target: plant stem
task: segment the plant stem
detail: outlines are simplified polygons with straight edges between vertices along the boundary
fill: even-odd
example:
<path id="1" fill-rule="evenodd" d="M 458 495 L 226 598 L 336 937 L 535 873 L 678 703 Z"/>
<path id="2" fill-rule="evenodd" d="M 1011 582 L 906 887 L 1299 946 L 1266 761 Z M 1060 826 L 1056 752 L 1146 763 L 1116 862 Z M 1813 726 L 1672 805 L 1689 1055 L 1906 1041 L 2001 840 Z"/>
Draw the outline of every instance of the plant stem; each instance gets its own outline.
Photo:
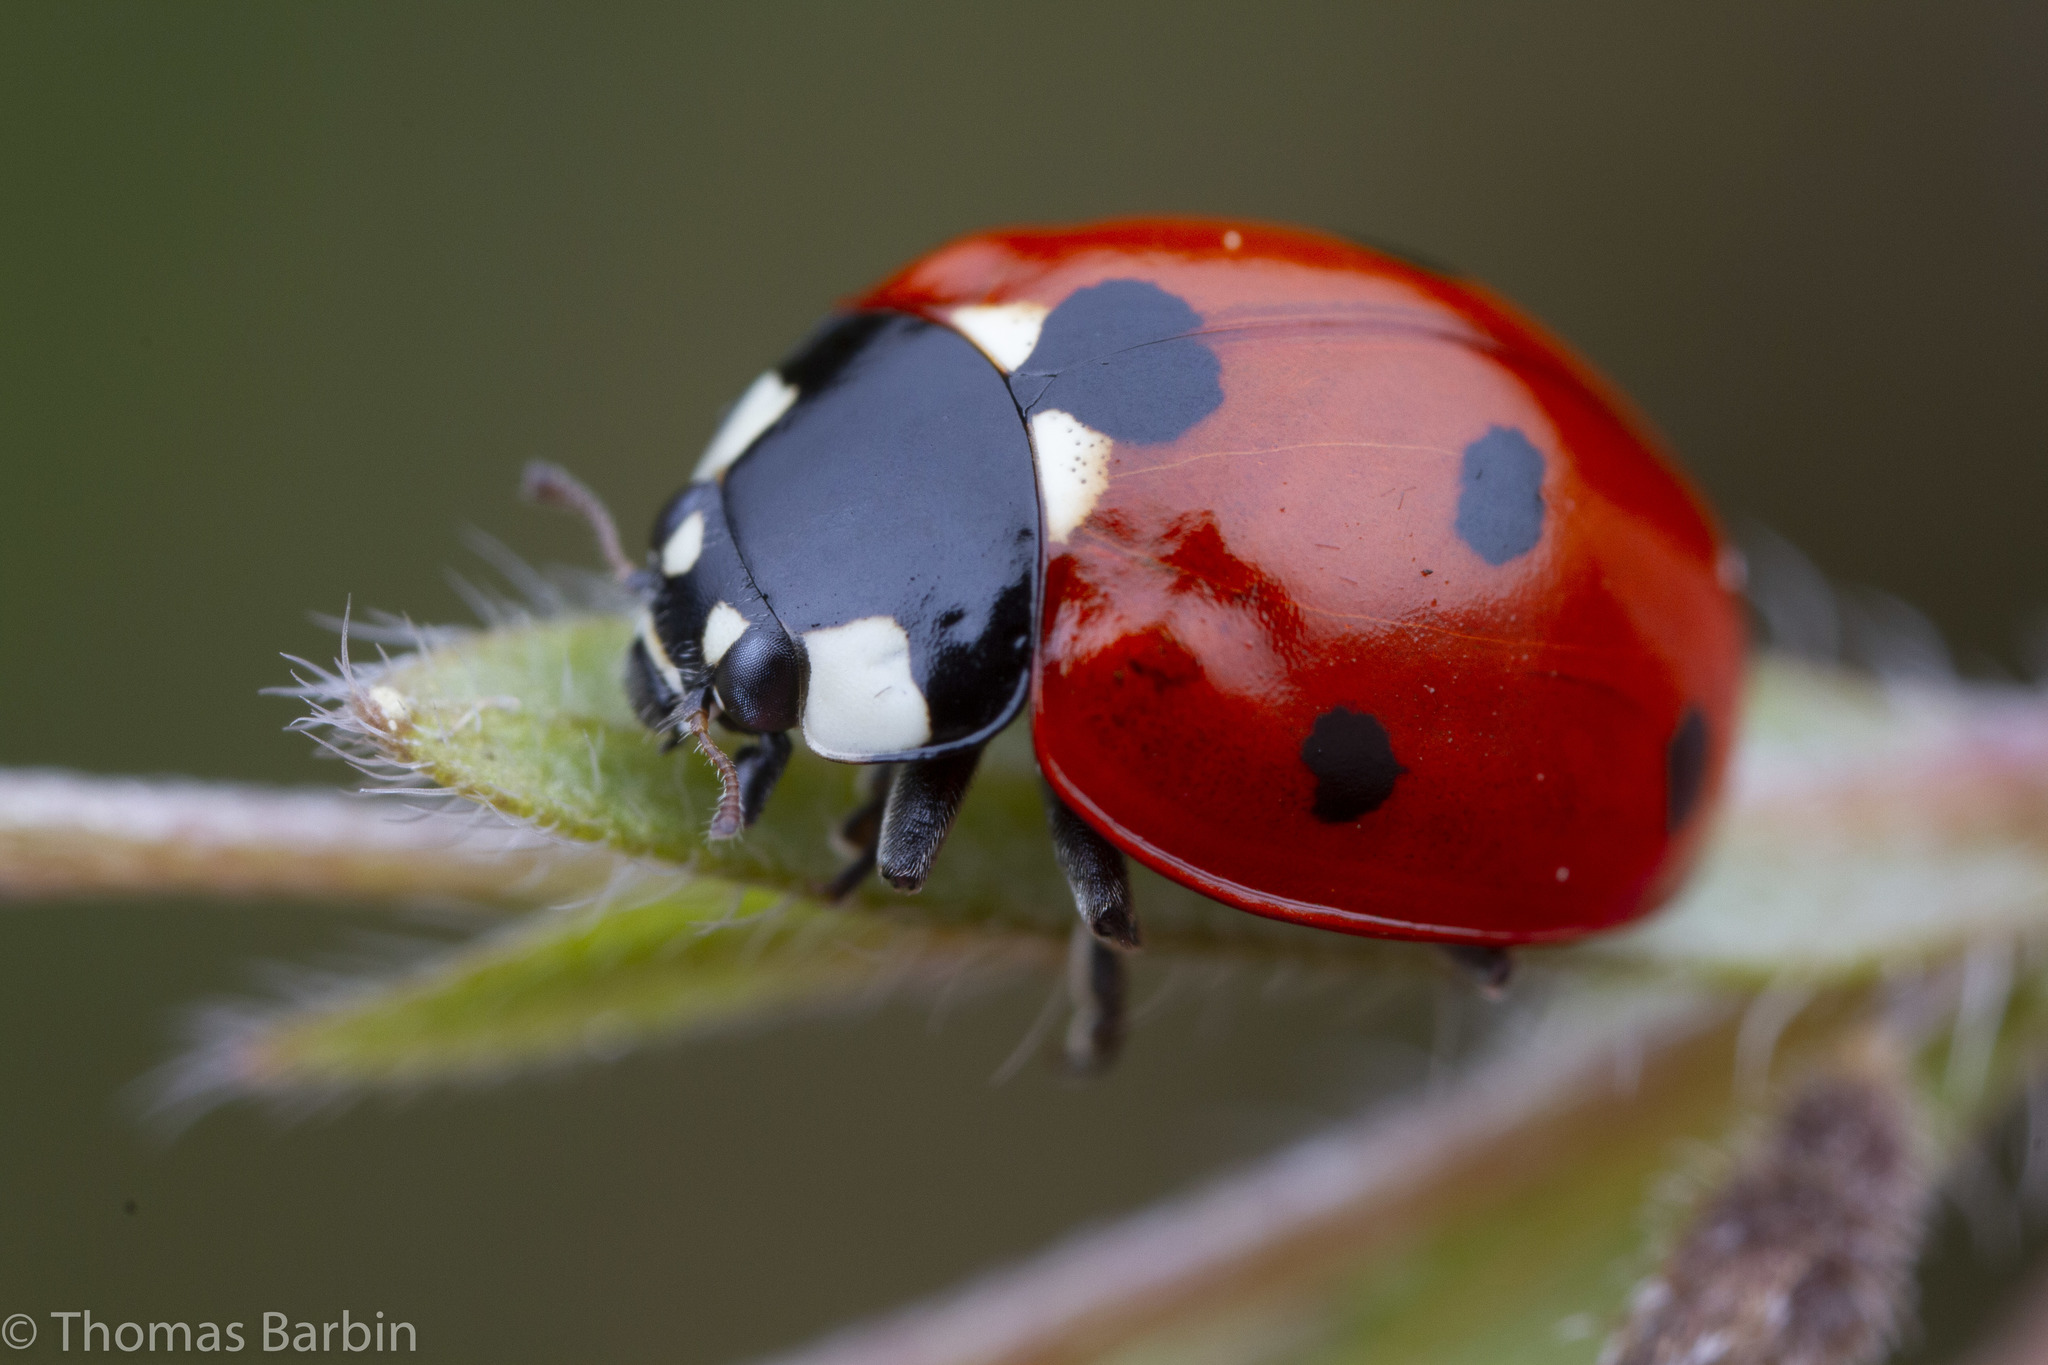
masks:
<path id="1" fill-rule="evenodd" d="M 543 837 L 495 818 L 424 811 L 399 801 L 318 789 L 290 789 L 175 779 L 108 778 L 58 771 L 0 769 L 0 900 L 146 893 L 529 904 L 562 899 L 600 887 L 621 863 L 613 854 Z"/>
<path id="2" fill-rule="evenodd" d="M 1726 1007 L 1706 996 L 1667 990 L 1580 1013 L 1567 1011 L 1477 1066 L 1441 1095 L 1344 1125 L 1184 1197 L 1154 1206 L 1120 1223 L 1070 1239 L 1023 1264 L 774 1361 L 772 1365 L 1017 1365 L 1090 1360 L 1123 1343 L 1228 1301 L 1299 1290 L 1320 1270 L 1399 1239 L 1454 1209 L 1493 1197 L 1527 1180 L 1589 1124 L 1609 1121 L 1638 1101 L 1638 1087 L 1703 1044 L 1725 1044 Z"/>

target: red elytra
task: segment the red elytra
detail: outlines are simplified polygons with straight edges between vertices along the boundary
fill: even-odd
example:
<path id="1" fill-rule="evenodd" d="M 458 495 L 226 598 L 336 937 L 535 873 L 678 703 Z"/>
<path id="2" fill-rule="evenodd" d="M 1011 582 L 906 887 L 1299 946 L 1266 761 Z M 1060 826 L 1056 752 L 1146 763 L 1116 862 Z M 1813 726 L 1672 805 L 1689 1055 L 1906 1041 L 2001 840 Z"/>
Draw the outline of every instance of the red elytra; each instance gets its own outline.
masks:
<path id="1" fill-rule="evenodd" d="M 1049 542 L 1032 690 L 1032 731 L 1043 775 L 1077 812 L 1146 866 L 1244 911 L 1351 933 L 1492 944 L 1567 939 L 1625 923 L 1669 895 L 1697 851 L 1735 731 L 1744 629 L 1721 531 L 1636 414 L 1561 343 L 1479 287 L 1319 233 L 1224 221 L 1121 221 L 1077 229 L 983 233 L 939 248 L 857 302 L 940 318 L 961 305 L 1059 302 L 1109 277 L 1152 280 L 1202 314 L 1204 342 L 1221 358 L 1224 405 L 1176 441 L 1113 446 L 1107 488 L 1066 542 Z M 1457 527 L 1472 448 L 1497 432 L 1519 434 L 1542 455 L 1540 532 L 1532 548 L 1494 564 Z M 1319 719 L 1338 712 L 1375 718 L 1399 767 L 1390 793 L 1353 819 L 1318 819 L 1317 780 L 1304 756 Z"/>
<path id="2" fill-rule="evenodd" d="M 1114 444 L 1105 488 L 1073 534 L 1047 545 L 1031 707 L 1037 758 L 1056 793 L 1123 850 L 1168 877 L 1248 912 L 1351 933 L 1484 944 L 1570 939 L 1643 915 L 1674 889 L 1701 841 L 1733 736 L 1745 638 L 1728 549 L 1713 518 L 1627 403 L 1554 338 L 1483 289 L 1331 236 L 1244 222 L 1131 220 L 1078 228 L 985 233 L 945 245 L 853 303 L 945 318 L 956 306 L 1023 302 L 1053 308 L 1077 289 L 1111 279 L 1149 280 L 1190 303 L 1221 366 L 1222 406 L 1174 441 Z M 1459 526 L 1468 487 L 1527 446 L 1539 455 L 1541 519 L 1526 550 Z M 1377 790 L 1322 790 L 1308 753 L 1324 720 L 1353 740 L 1371 716 L 1393 758 Z"/>

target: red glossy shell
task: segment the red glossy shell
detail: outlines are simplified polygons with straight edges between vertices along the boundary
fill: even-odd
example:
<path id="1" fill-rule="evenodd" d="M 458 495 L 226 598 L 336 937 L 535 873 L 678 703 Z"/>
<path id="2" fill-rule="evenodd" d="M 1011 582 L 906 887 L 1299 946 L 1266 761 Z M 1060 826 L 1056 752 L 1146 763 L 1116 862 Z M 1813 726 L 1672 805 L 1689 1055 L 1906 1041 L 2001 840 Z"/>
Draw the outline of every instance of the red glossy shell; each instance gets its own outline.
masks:
<path id="1" fill-rule="evenodd" d="M 1650 909 L 1673 887 L 1701 838 L 1733 733 L 1744 638 L 1726 547 L 1710 515 L 1629 408 L 1559 343 L 1485 291 L 1335 238 L 1244 222 L 1129 221 L 1075 229 L 1004 232 L 966 238 L 923 258 L 858 302 L 943 317 L 955 305 L 1027 301 L 1054 308 L 1075 289 L 1120 277 L 1148 280 L 1191 304 L 1221 365 L 1222 406 L 1170 443 L 1114 445 L 1107 489 L 1065 544 L 1048 544 L 1033 697 L 1034 740 L 1045 777 L 1066 801 L 1127 852 L 1171 878 L 1243 910 L 1353 933 L 1487 943 L 1564 939 L 1614 926 Z M 1493 565 L 1457 533 L 1463 452 L 1497 427 L 1518 431 L 1543 455 L 1541 535 L 1531 550 Z M 1302 754 L 1317 719 L 1339 708 L 1376 717 L 1403 772 L 1378 808 L 1339 823 L 1315 818 L 1317 783 Z M 1704 772 L 1694 813 L 1670 828 L 1672 745 L 1690 709 L 1705 717 Z"/>

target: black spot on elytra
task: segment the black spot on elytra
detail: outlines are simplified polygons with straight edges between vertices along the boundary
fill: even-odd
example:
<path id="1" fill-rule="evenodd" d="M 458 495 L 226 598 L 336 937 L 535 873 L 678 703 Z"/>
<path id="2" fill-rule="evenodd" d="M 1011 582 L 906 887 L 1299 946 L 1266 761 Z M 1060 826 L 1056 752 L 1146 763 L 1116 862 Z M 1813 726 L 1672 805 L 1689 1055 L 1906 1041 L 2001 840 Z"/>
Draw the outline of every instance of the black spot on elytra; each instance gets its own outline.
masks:
<path id="1" fill-rule="evenodd" d="M 1706 718 L 1697 706 L 1687 707 L 1667 747 L 1667 828 L 1674 831 L 1681 827 L 1693 812 L 1701 795 L 1706 773 L 1710 738 Z"/>
<path id="2" fill-rule="evenodd" d="M 1176 438 L 1221 406 L 1220 359 L 1197 335 L 1203 320 L 1184 300 L 1148 282 L 1123 278 L 1076 290 L 1047 317 L 1033 352 L 1011 377 L 1011 386 L 1024 410 L 1059 409 L 1116 440 L 1155 444 Z"/>
<path id="3" fill-rule="evenodd" d="M 1519 429 L 1495 426 L 1464 450 L 1461 475 L 1461 490 L 1454 527 L 1458 535 L 1489 564 L 1500 566 L 1535 547 L 1541 535 L 1546 510 L 1541 491 L 1545 462 L 1542 454 Z"/>
<path id="4" fill-rule="evenodd" d="M 1394 757 L 1386 730 L 1374 716 L 1337 707 L 1318 717 L 1300 751 L 1301 760 L 1318 781 L 1312 812 L 1315 818 L 1326 823 L 1348 823 L 1378 808 L 1391 796 L 1398 778 L 1407 771 Z"/>

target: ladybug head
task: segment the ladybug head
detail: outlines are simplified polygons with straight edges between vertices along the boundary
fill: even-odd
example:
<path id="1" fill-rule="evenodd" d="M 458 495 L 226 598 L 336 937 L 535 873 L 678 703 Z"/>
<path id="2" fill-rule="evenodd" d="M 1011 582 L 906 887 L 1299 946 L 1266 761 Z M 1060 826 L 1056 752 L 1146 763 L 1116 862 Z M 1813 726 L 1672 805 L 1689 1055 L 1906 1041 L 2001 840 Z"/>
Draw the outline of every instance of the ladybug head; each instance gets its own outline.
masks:
<path id="1" fill-rule="evenodd" d="M 775 733 L 796 725 L 803 678 L 803 656 L 759 595 L 732 541 L 718 484 L 704 481 L 684 488 L 657 519 L 649 567 L 658 583 L 627 658 L 627 690 L 637 715 L 652 729 L 679 735 L 689 717 L 715 706 L 727 727 L 751 733 Z"/>

